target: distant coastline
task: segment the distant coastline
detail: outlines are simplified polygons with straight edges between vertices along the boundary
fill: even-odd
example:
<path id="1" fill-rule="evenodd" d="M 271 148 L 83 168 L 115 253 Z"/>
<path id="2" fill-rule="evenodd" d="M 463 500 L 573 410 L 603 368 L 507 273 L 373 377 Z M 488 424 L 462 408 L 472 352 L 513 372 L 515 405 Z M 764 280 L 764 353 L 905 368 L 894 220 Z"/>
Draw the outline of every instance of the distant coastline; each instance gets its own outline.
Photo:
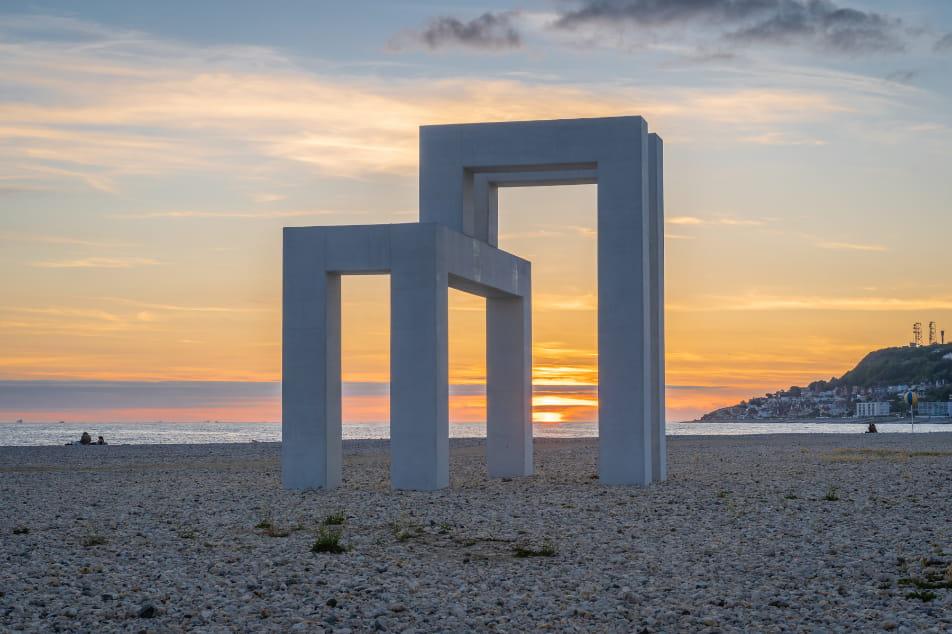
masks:
<path id="1" fill-rule="evenodd" d="M 870 414 L 878 422 L 909 415 L 909 406 L 903 401 L 906 393 L 913 392 L 917 397 L 916 415 L 938 419 L 952 417 L 952 344 L 934 343 L 926 346 L 916 345 L 880 349 L 870 352 L 853 368 L 840 377 L 814 381 L 803 387 L 796 385 L 757 397 L 752 397 L 735 405 L 720 408 L 702 416 L 699 421 L 732 420 L 751 420 L 764 421 L 774 419 L 804 420 L 856 418 Z"/>

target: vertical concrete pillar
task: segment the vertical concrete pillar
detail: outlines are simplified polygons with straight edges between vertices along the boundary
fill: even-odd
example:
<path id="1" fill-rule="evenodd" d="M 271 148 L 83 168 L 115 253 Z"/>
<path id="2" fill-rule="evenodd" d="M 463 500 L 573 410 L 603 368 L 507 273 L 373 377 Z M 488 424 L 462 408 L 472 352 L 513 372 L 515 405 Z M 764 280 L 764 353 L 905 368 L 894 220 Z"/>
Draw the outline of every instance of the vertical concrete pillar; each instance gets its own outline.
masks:
<path id="1" fill-rule="evenodd" d="M 340 485 L 341 473 L 340 283 L 340 275 L 325 272 L 323 236 L 316 233 L 286 230 L 284 236 L 282 400 L 282 480 L 285 487 L 295 489 L 332 488 Z"/>
<path id="2" fill-rule="evenodd" d="M 435 225 L 425 233 L 413 226 L 393 225 L 391 242 L 391 481 L 394 488 L 424 490 L 444 488 L 449 485 L 448 438 L 448 401 L 447 300 L 448 278 L 442 246 L 437 239 Z"/>
<path id="3" fill-rule="evenodd" d="M 652 481 L 663 481 L 666 477 L 665 370 L 664 287 L 663 144 L 658 134 L 650 134 L 648 140 L 649 152 L 649 228 L 650 298 L 649 304 L 651 315 L 650 335 L 651 349 L 651 377 Z"/>
<path id="4" fill-rule="evenodd" d="M 598 307 L 600 480 L 607 484 L 647 485 L 652 479 L 651 397 L 651 367 L 649 291 L 650 286 L 649 241 L 647 132 L 642 122 L 640 133 L 618 140 L 632 145 L 624 158 L 598 163 Z"/>
<path id="5" fill-rule="evenodd" d="M 486 332 L 487 352 L 487 464 L 489 477 L 520 477 L 532 474 L 531 379 L 531 298 L 528 294 L 524 297 L 487 297 Z"/>

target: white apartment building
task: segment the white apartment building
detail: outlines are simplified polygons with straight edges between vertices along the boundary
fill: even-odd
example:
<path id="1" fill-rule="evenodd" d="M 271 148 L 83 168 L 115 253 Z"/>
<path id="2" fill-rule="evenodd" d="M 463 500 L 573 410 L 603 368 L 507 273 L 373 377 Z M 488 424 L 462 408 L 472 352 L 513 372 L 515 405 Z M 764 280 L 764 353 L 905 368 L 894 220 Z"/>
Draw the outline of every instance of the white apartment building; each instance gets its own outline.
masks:
<path id="1" fill-rule="evenodd" d="M 890 412 L 890 404 L 887 402 L 858 402 L 856 405 L 856 417 L 865 417 L 888 416 Z"/>

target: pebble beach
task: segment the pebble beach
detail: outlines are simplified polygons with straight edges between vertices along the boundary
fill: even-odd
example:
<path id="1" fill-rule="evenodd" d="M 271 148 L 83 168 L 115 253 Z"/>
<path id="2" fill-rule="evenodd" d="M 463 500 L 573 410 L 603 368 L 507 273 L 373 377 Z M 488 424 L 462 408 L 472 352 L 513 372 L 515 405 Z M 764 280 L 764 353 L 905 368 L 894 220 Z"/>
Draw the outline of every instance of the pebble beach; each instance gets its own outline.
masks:
<path id="1" fill-rule="evenodd" d="M 534 476 L 516 479 L 488 479 L 483 440 L 452 439 L 451 488 L 432 492 L 390 490 L 388 441 L 345 441 L 344 486 L 330 491 L 287 491 L 280 486 L 280 444 L 0 447 L 0 632 L 370 632 L 556 631 L 561 632 L 952 632 L 952 433 L 668 437 L 668 480 L 646 487 L 601 485 L 597 478 L 597 439 L 536 439 Z"/>

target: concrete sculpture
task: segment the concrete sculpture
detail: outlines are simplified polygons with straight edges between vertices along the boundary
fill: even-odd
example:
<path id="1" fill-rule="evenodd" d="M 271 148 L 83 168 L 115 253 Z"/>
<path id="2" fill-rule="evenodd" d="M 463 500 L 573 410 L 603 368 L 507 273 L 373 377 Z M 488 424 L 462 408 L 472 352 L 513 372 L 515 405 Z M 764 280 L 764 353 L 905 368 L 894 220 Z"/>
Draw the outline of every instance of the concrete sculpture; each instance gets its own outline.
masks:
<path id="1" fill-rule="evenodd" d="M 423 126 L 420 135 L 420 223 L 402 225 L 286 228 L 284 237 L 283 416 L 282 471 L 286 488 L 334 487 L 340 482 L 340 274 L 391 273 L 391 481 L 395 488 L 434 489 L 448 485 L 448 424 L 446 288 L 450 286 L 487 297 L 487 459 L 490 476 L 518 476 L 531 474 L 531 329 L 529 263 L 497 249 L 498 187 L 594 183 L 598 185 L 599 479 L 608 484 L 644 484 L 665 479 L 662 142 L 639 116 L 613 118 Z"/>

